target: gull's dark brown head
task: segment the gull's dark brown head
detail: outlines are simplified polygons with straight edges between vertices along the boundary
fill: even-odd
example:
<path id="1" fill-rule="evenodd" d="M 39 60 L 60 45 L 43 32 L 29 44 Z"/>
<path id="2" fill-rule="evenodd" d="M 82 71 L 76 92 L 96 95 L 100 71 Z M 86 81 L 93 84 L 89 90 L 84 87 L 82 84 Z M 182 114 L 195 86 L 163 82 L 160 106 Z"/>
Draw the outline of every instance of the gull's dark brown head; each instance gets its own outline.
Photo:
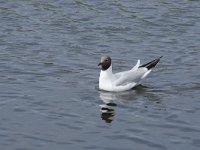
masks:
<path id="1" fill-rule="evenodd" d="M 102 56 L 100 60 L 100 64 L 99 62 L 98 66 L 101 66 L 101 70 L 105 71 L 106 70 L 111 66 L 111 58 L 108 56 Z"/>

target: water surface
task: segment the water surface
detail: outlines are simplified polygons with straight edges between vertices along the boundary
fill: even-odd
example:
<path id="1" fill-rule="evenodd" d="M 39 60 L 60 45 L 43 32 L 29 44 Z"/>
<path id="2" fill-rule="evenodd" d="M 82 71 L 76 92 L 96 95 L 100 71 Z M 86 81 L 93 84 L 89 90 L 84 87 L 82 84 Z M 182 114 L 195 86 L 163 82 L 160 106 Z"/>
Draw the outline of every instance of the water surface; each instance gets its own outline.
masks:
<path id="1" fill-rule="evenodd" d="M 179 149 L 184 150 L 198 150 L 200 146 L 200 93 L 200 74 L 199 70 L 200 58 L 200 2 L 194 0 L 172 1 L 153 0 L 119 1 L 115 0 L 105 1 L 90 0 L 84 1 L 79 0 L 57 1 L 22 0 L 14 1 L 0 1 L 0 113 L 0 149 L 9 150 L 28 150 L 45 149 L 50 150 L 79 149 L 130 150 L 134 149 L 163 150 Z M 164 56 L 161 61 L 144 82 L 134 90 L 121 93 L 111 93 L 98 90 L 99 69 L 97 66 L 100 56 L 105 54 L 111 56 L 113 60 L 113 66 L 114 72 L 122 71 L 130 68 L 136 63 L 138 58 L 144 63 L 160 56 Z"/>

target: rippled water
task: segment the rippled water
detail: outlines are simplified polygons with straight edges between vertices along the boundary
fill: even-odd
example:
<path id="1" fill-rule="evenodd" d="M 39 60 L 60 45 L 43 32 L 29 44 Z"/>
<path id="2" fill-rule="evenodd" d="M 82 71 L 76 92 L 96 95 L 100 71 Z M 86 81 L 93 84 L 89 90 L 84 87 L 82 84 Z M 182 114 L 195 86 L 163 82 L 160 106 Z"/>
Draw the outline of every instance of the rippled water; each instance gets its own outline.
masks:
<path id="1" fill-rule="evenodd" d="M 47 0 L 43 1 L 35 0 L 2 1 L 0 3 L 0 149 L 30 150 L 43 149 L 51 150 L 60 149 L 83 149 L 130 150 L 134 149 L 169 150 L 177 149 L 186 150 L 198 150 L 200 146 L 200 73 L 199 69 L 200 59 L 200 2 L 196 0 L 172 0 L 168 1 L 156 0 L 149 0 L 121 1 L 115 0 L 105 1 L 89 0 L 85 1 L 77 0 Z M 144 63 L 160 56 L 164 56 L 161 61 L 148 78 L 138 87 L 131 91 L 120 93 L 111 93 L 99 91 L 98 86 L 99 69 L 97 65 L 102 54 L 110 55 L 113 59 L 113 67 L 116 72 L 131 68 L 136 62 L 138 58 Z"/>

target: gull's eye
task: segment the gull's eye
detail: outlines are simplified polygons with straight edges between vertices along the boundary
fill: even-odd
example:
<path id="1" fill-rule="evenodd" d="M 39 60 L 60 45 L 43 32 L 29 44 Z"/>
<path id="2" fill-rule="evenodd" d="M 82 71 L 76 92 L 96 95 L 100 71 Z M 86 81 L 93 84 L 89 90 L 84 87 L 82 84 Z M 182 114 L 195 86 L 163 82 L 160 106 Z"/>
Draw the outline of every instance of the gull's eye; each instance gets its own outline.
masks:
<path id="1" fill-rule="evenodd" d="M 106 61 L 107 63 L 108 59 L 106 59 Z"/>

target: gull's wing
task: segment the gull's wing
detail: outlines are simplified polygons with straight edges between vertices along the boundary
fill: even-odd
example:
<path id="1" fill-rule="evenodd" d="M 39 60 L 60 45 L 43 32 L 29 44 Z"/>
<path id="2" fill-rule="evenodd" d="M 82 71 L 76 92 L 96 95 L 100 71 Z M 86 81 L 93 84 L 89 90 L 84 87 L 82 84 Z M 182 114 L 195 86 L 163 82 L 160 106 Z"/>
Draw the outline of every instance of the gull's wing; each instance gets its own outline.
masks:
<path id="1" fill-rule="evenodd" d="M 112 86 L 114 91 L 122 91 L 129 90 L 140 83 L 140 81 L 146 77 L 156 65 L 160 60 L 160 59 L 162 56 L 150 62 L 140 66 L 140 60 L 137 61 L 137 63 L 131 70 L 117 73 L 113 75 L 112 82 Z"/>
<path id="2" fill-rule="evenodd" d="M 150 71 L 146 68 L 137 68 L 139 69 L 129 70 L 131 71 L 121 72 L 121 73 L 116 75 L 115 77 L 114 84 L 116 86 L 122 86 L 126 85 L 130 83 L 136 83 L 136 84 L 150 73 Z"/>
<path id="3" fill-rule="evenodd" d="M 129 84 L 130 83 L 136 83 L 140 81 L 144 74 L 148 71 L 147 68 L 139 68 L 140 64 L 140 60 L 138 60 L 136 64 L 131 70 L 127 71 L 121 72 L 114 74 L 114 85 L 117 86 L 124 86 Z"/>
<path id="4" fill-rule="evenodd" d="M 154 60 L 148 63 L 141 66 L 140 65 L 140 60 L 138 60 L 136 64 L 131 70 L 127 71 L 121 72 L 114 74 L 113 79 L 113 85 L 114 91 L 123 91 L 128 90 L 139 84 L 142 79 L 143 79 L 151 72 L 152 68 L 154 68 L 159 61 L 161 57 L 159 58 Z"/>

